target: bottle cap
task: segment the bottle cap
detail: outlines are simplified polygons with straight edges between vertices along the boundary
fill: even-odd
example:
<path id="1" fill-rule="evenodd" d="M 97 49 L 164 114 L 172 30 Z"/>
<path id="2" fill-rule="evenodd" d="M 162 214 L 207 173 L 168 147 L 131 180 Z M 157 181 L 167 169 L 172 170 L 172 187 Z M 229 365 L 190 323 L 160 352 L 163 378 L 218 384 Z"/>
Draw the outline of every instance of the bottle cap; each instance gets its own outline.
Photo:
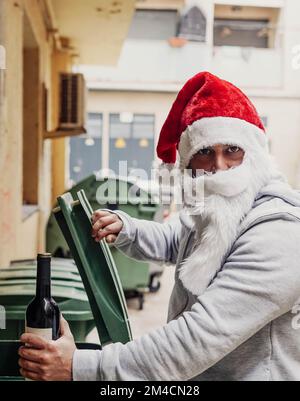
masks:
<path id="1" fill-rule="evenodd" d="M 38 259 L 43 258 L 51 258 L 52 254 L 51 256 L 51 253 L 40 253 L 40 255 L 39 253 L 37 257 Z"/>

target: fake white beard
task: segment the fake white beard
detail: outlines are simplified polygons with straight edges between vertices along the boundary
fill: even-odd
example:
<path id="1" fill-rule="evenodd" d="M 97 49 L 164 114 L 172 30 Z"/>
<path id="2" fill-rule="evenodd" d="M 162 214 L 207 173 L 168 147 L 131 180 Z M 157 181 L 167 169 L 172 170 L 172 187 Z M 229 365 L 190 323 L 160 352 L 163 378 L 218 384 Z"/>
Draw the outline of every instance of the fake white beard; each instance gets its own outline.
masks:
<path id="1" fill-rule="evenodd" d="M 237 236 L 239 226 L 252 207 L 256 196 L 261 188 L 268 183 L 271 178 L 278 175 L 278 171 L 271 157 L 263 151 L 261 155 L 255 154 L 255 161 L 245 154 L 243 163 L 239 166 L 225 171 L 221 171 L 209 176 L 203 175 L 196 178 L 189 177 L 185 183 L 191 185 L 194 189 L 198 188 L 198 195 L 204 188 L 203 201 L 195 205 L 189 196 L 184 198 L 185 209 L 194 221 L 196 230 L 196 243 L 193 252 L 183 263 L 180 269 L 179 276 L 185 287 L 192 293 L 198 296 L 203 293 L 220 269 Z"/>

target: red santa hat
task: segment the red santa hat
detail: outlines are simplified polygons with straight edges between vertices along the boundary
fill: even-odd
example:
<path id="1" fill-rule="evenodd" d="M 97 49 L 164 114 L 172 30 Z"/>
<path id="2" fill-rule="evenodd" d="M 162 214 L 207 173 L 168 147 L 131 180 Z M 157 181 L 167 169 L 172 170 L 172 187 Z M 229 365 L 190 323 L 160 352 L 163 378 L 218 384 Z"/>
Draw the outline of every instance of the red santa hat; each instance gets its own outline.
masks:
<path id="1" fill-rule="evenodd" d="M 251 148 L 253 152 L 257 146 L 267 148 L 267 141 L 264 126 L 254 106 L 248 97 L 239 89 L 232 84 L 208 72 L 201 72 L 189 80 L 179 93 L 162 128 L 157 149 L 158 157 L 166 164 L 175 165 L 177 157 L 177 149 L 180 157 L 180 168 L 186 168 L 194 155 L 201 149 L 218 143 L 238 146 L 246 150 Z"/>

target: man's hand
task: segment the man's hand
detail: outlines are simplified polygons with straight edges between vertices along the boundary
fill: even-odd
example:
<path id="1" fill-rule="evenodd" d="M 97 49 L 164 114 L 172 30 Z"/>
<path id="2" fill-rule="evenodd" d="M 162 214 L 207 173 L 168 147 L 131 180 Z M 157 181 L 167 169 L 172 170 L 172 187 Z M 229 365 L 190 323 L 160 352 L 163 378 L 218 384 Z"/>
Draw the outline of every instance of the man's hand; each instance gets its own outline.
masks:
<path id="1" fill-rule="evenodd" d="M 95 241 L 98 242 L 104 238 L 106 238 L 106 243 L 112 243 L 116 241 L 117 236 L 122 229 L 123 225 L 122 220 L 115 214 L 103 210 L 99 210 L 93 213 L 92 220 L 93 227 L 92 230 L 92 237 L 95 238 Z"/>
<path id="2" fill-rule="evenodd" d="M 27 346 L 20 347 L 19 352 L 20 360 L 19 358 L 20 371 L 21 375 L 26 378 L 37 381 L 72 381 L 72 360 L 76 347 L 72 333 L 66 320 L 62 316 L 61 321 L 61 337 L 56 341 L 47 341 L 34 334 L 23 334 L 20 339 L 21 342 L 27 344 Z"/>

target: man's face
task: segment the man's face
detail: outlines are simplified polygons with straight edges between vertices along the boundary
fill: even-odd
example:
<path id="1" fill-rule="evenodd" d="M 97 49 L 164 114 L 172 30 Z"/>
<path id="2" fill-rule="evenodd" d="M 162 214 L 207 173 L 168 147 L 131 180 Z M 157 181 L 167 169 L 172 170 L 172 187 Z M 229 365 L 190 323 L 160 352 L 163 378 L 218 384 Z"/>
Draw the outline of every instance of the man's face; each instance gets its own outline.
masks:
<path id="1" fill-rule="evenodd" d="M 197 170 L 203 170 L 207 172 L 216 172 L 220 170 L 227 170 L 233 167 L 238 166 L 243 162 L 244 154 L 245 154 L 244 150 L 236 146 L 218 144 L 211 147 L 204 148 L 198 151 L 193 157 L 190 162 L 189 166 L 194 172 Z"/>

